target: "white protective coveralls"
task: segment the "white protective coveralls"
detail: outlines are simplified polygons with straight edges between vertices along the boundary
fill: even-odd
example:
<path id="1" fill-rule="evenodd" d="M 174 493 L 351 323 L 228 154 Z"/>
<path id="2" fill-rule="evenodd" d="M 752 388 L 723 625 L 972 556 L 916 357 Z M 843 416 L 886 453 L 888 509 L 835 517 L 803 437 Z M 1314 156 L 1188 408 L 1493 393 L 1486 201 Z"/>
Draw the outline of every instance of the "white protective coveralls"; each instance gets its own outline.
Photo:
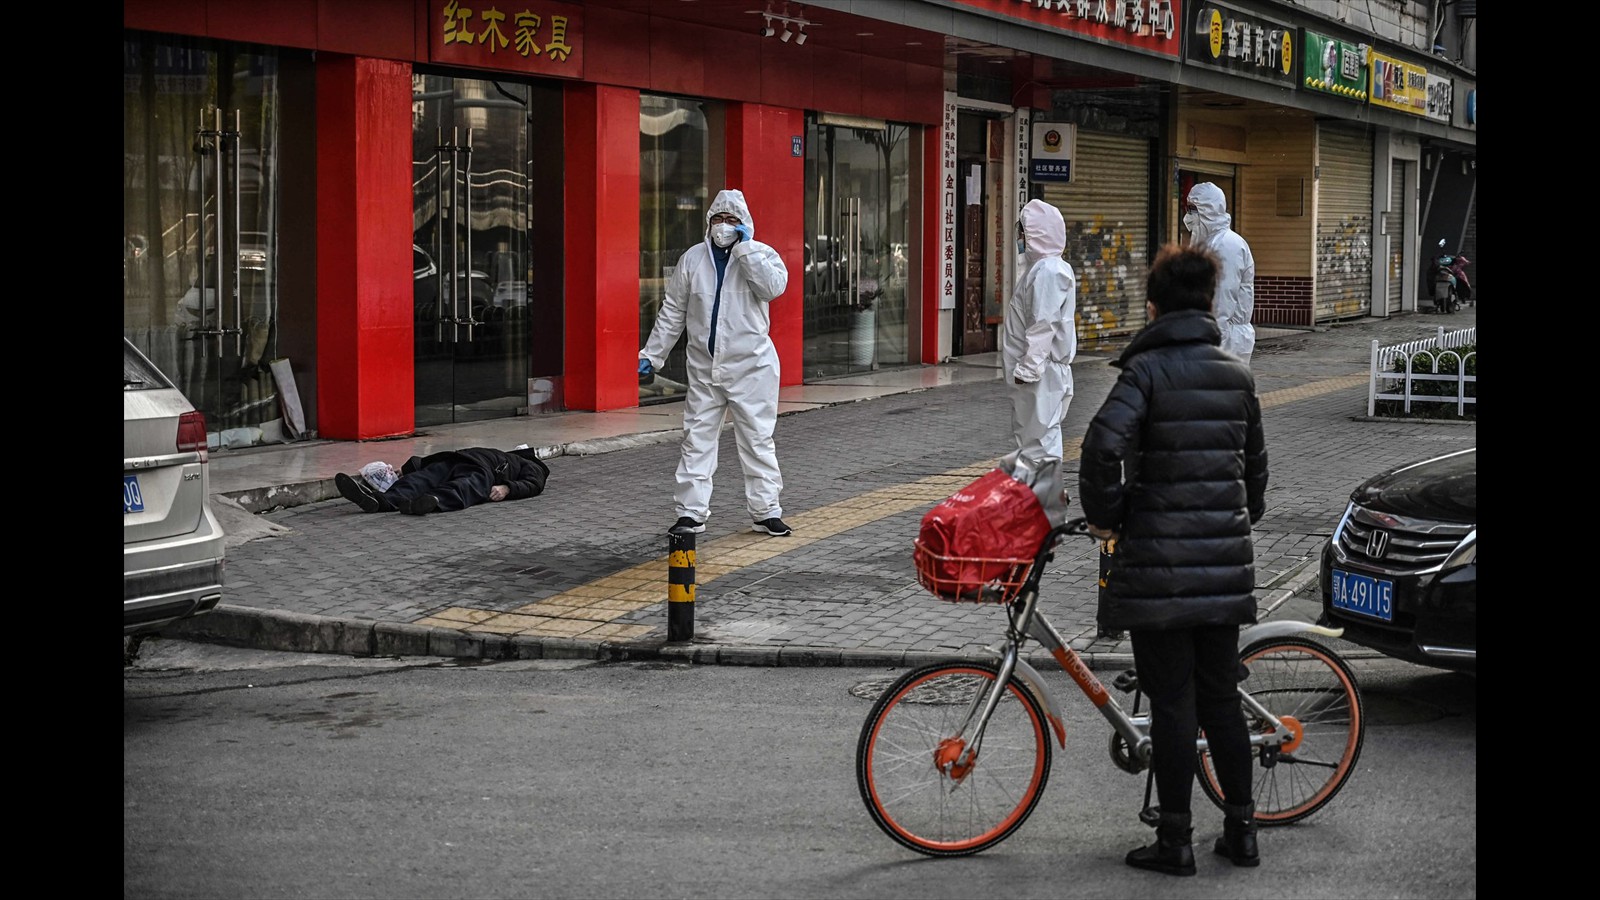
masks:
<path id="1" fill-rule="evenodd" d="M 1183 223 L 1192 235 L 1192 245 L 1210 250 L 1217 256 L 1219 263 L 1218 281 L 1213 304 L 1213 314 L 1221 328 L 1221 348 L 1239 357 L 1248 365 L 1255 343 L 1255 330 L 1252 323 L 1255 269 L 1252 252 L 1244 238 L 1231 229 L 1231 216 L 1226 211 L 1226 196 L 1216 184 L 1201 181 L 1192 187 L 1187 198 L 1194 211 L 1184 214 Z"/>
<path id="2" fill-rule="evenodd" d="M 1076 280 L 1073 268 L 1062 257 L 1066 235 L 1064 219 L 1058 209 L 1038 199 L 1029 201 L 1021 210 L 1020 223 L 1025 246 L 1014 291 L 1005 311 L 1002 341 L 1003 374 L 1011 387 L 1014 441 L 1019 455 L 1035 464 L 1063 458 L 1061 423 L 1074 392 L 1070 366 L 1076 351 Z"/>
<path id="3" fill-rule="evenodd" d="M 659 371 L 681 334 L 687 329 L 687 386 L 681 459 L 676 472 L 676 515 L 706 522 L 718 460 L 719 435 L 725 416 L 731 414 L 745 485 L 748 511 L 754 522 L 781 517 L 782 480 L 775 452 L 774 434 L 780 383 L 779 356 L 769 336 L 769 303 L 784 292 L 787 285 L 787 267 L 775 248 L 753 239 L 754 227 L 742 190 L 721 190 L 707 209 L 707 238 L 683 254 L 665 288 L 665 297 L 649 339 L 638 355 Z M 716 214 L 733 214 L 750 232 L 751 238 L 734 243 L 726 252 L 716 248 L 709 236 L 709 220 Z M 727 253 L 726 267 L 720 278 L 714 253 Z"/>

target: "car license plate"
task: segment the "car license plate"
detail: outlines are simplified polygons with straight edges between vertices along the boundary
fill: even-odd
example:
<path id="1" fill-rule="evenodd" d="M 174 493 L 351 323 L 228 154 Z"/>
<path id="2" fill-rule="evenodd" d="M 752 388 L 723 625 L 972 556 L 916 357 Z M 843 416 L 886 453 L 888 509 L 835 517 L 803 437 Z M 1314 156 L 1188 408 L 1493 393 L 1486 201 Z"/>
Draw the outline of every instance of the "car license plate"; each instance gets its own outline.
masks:
<path id="1" fill-rule="evenodd" d="M 1335 608 L 1386 621 L 1392 621 L 1394 587 L 1392 582 L 1365 575 L 1345 572 L 1336 569 L 1331 572 L 1331 605 Z"/>
<path id="2" fill-rule="evenodd" d="M 124 514 L 143 512 L 145 508 L 141 489 L 137 475 L 124 475 Z"/>

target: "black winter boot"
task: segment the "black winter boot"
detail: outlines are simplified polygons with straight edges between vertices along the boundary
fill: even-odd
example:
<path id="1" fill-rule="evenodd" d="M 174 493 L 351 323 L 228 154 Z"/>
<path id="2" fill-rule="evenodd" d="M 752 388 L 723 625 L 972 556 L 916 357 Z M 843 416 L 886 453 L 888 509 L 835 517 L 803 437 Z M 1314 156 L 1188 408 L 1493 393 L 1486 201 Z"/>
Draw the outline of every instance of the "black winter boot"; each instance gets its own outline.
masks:
<path id="1" fill-rule="evenodd" d="M 1260 862 L 1257 841 L 1257 827 L 1254 817 L 1255 809 L 1254 802 L 1239 806 L 1223 804 L 1223 810 L 1225 814 L 1223 835 L 1216 840 L 1214 847 L 1215 853 L 1229 858 L 1237 867 L 1256 867 Z"/>
<path id="2" fill-rule="evenodd" d="M 1124 859 L 1127 864 L 1136 868 L 1152 870 L 1171 875 L 1190 876 L 1197 874 L 1191 842 L 1191 813 L 1162 812 L 1156 828 L 1156 841 L 1150 845 L 1130 851 Z"/>

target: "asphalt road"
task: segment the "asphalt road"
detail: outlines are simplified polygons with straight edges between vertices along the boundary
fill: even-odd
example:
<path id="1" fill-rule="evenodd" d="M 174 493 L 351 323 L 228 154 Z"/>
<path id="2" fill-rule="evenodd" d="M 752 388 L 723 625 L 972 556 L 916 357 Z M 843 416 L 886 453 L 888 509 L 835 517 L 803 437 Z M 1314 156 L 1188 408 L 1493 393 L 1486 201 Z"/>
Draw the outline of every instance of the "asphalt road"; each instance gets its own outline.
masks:
<path id="1" fill-rule="evenodd" d="M 861 804 L 854 777 L 854 747 L 873 692 L 897 674 L 895 669 L 692 666 L 660 662 L 518 661 L 491 663 L 441 658 L 365 659 L 259 651 L 153 638 L 124 675 L 124 898 L 699 897 L 913 898 L 1012 897 L 1462 898 L 1476 896 L 1476 679 L 1382 659 L 1357 662 L 1370 722 L 1357 773 L 1330 806 L 1298 825 L 1262 831 L 1262 867 L 1237 869 L 1208 852 L 1221 821 L 1196 791 L 1198 877 L 1176 878 L 1128 869 L 1121 857 L 1152 834 L 1136 820 L 1145 779 L 1118 771 L 1106 755 L 1107 726 L 1059 672 L 1049 676 L 1068 713 L 1068 747 L 1058 752 L 1042 805 L 1009 841 L 976 857 L 931 861 L 901 848 L 876 829 Z"/>

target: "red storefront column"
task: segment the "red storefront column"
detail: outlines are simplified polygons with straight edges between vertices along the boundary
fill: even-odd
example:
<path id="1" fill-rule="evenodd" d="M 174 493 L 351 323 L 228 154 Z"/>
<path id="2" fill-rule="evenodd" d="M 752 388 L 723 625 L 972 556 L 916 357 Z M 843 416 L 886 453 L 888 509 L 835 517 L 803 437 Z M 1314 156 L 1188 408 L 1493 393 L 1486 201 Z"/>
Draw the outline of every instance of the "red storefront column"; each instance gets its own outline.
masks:
<path id="1" fill-rule="evenodd" d="M 410 263 L 412 205 L 411 180 L 411 72 L 409 63 L 319 53 L 317 68 L 317 386 L 318 434 L 326 439 L 357 440 L 409 434 L 414 430 L 413 290 Z"/>
<path id="2" fill-rule="evenodd" d="M 757 229 L 755 238 L 773 247 L 782 257 L 789 271 L 788 288 L 770 304 L 771 335 L 779 355 L 782 385 L 801 384 L 803 377 L 804 157 L 794 152 L 805 135 L 803 110 L 748 103 L 732 103 L 727 107 L 726 185 L 709 185 L 710 197 L 723 187 L 739 189 L 744 193 Z"/>
<path id="3" fill-rule="evenodd" d="M 568 85 L 565 96 L 565 285 L 565 405 L 570 409 L 598 411 L 638 406 L 639 294 L 640 214 L 639 91 L 632 89 L 586 84 Z"/>

